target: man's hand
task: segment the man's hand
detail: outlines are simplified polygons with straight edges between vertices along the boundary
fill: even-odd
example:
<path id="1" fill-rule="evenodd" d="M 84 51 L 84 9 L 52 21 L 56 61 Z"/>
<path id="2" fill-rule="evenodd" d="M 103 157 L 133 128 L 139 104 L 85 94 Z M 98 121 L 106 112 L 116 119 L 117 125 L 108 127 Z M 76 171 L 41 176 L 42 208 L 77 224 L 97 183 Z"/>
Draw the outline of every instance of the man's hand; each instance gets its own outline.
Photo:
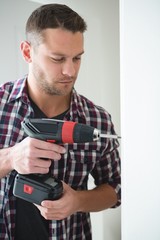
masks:
<path id="1" fill-rule="evenodd" d="M 74 190 L 68 185 L 63 182 L 63 186 L 64 190 L 63 196 L 58 200 L 50 201 L 52 200 L 44 200 L 41 204 L 41 206 L 35 204 L 40 211 L 42 216 L 46 219 L 49 220 L 61 220 L 68 217 L 69 216 L 76 212 L 77 212 L 79 204 L 79 200 L 77 195 L 77 191 Z"/>
<path id="2" fill-rule="evenodd" d="M 61 158 L 61 154 L 65 154 L 65 148 L 56 144 L 47 142 L 40 140 L 28 137 L 22 141 L 14 146 L 10 148 L 9 155 L 11 162 L 12 169 L 15 169 L 18 173 L 23 174 L 39 173 L 42 174 L 48 173 L 50 165 L 52 160 L 60 160 Z"/>

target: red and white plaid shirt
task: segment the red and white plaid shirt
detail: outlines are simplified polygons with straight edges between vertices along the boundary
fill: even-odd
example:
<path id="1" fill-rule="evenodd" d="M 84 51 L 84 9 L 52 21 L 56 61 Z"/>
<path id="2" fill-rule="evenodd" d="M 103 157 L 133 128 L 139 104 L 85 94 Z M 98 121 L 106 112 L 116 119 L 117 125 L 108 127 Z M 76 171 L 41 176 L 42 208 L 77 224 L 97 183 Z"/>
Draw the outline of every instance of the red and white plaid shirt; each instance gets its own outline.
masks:
<path id="1" fill-rule="evenodd" d="M 104 183 L 109 184 L 115 189 L 118 197 L 118 202 L 114 207 L 120 206 L 120 159 L 118 150 L 119 144 L 117 140 L 111 139 L 102 139 L 96 142 L 81 144 L 64 144 L 67 151 L 60 161 L 55 161 L 52 171 L 53 175 L 67 183 L 75 190 L 86 190 L 89 173 L 93 176 L 96 186 Z M 24 132 L 21 126 L 21 122 L 27 117 L 34 118 L 34 113 L 27 94 L 26 78 L 3 84 L 0 88 L 0 149 L 12 146 L 21 141 L 24 137 Z M 78 122 L 90 125 L 96 128 L 101 132 L 111 134 L 115 134 L 114 127 L 109 114 L 101 107 L 97 106 L 85 97 L 80 95 L 73 89 L 72 98 L 70 108 L 64 119 Z M 91 234 L 91 226 L 89 213 L 78 212 L 63 220 L 55 221 L 50 221 L 49 228 L 49 239 L 64 240 L 92 239 Z M 0 180 L 0 240 L 9 239 L 14 240 L 16 205 L 16 199 L 13 195 L 13 182 L 17 171 L 13 171 Z"/>

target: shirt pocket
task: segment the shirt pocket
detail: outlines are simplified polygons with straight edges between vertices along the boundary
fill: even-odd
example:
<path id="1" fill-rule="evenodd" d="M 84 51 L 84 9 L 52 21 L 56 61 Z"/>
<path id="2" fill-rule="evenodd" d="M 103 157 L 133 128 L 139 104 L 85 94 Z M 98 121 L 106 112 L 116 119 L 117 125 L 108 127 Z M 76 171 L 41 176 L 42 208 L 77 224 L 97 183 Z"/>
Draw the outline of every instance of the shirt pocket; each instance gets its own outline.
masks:
<path id="1" fill-rule="evenodd" d="M 74 151 L 70 150 L 68 156 L 67 170 L 66 172 L 67 182 L 69 182 L 72 186 L 73 187 L 77 189 L 77 188 L 86 189 L 88 177 L 89 174 L 95 166 L 97 158 L 97 152 L 95 151 L 86 151 L 82 150 L 78 151 Z"/>

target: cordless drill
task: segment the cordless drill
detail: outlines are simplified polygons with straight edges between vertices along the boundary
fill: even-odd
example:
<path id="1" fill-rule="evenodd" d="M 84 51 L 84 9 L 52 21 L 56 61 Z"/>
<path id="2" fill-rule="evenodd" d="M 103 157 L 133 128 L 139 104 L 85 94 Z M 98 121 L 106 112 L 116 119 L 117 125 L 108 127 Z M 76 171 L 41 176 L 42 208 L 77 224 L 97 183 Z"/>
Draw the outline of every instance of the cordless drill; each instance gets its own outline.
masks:
<path id="1" fill-rule="evenodd" d="M 69 121 L 63 121 L 52 119 L 26 119 L 22 122 L 22 126 L 27 136 L 38 139 L 54 143 L 69 143 L 67 144 L 80 143 L 92 142 L 99 139 L 100 135 L 99 131 L 95 128 L 87 125 L 75 122 Z M 63 186 L 61 181 L 55 178 L 49 174 L 17 174 L 15 178 L 13 189 L 13 194 L 18 197 L 30 202 L 35 203 L 40 205 L 43 200 L 57 200 L 62 196 L 63 192 Z"/>
<path id="2" fill-rule="evenodd" d="M 43 119 L 36 118 L 38 119 L 26 119 L 22 122 L 22 126 L 26 135 L 34 138 L 46 141 L 53 143 L 66 143 L 70 144 L 77 143 L 84 143 L 96 141 L 100 138 L 110 138 L 115 139 L 120 138 L 119 136 L 100 133 L 97 129 L 91 126 L 75 122 L 69 121 L 64 121 L 52 119 Z M 49 174 L 17 174 L 15 178 L 13 190 L 13 194 L 18 197 L 33 203 L 36 203 L 40 205 L 43 200 L 57 200 L 62 196 L 63 192 L 63 186 L 61 181 L 55 178 Z"/>

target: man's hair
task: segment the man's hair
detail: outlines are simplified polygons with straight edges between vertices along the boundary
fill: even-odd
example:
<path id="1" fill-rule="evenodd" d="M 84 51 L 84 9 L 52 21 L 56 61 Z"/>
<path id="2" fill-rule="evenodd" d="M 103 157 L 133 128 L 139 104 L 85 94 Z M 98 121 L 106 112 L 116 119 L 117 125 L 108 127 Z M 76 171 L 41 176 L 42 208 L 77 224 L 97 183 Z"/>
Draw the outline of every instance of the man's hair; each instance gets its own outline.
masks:
<path id="1" fill-rule="evenodd" d="M 33 43 L 39 44 L 43 39 L 43 31 L 49 28 L 59 28 L 70 31 L 74 33 L 79 32 L 83 33 L 87 28 L 86 22 L 84 20 L 80 15 L 67 6 L 66 5 L 58 4 L 47 4 L 41 6 L 32 12 L 32 13 L 28 19 L 26 25 L 26 37 L 28 42 Z"/>

